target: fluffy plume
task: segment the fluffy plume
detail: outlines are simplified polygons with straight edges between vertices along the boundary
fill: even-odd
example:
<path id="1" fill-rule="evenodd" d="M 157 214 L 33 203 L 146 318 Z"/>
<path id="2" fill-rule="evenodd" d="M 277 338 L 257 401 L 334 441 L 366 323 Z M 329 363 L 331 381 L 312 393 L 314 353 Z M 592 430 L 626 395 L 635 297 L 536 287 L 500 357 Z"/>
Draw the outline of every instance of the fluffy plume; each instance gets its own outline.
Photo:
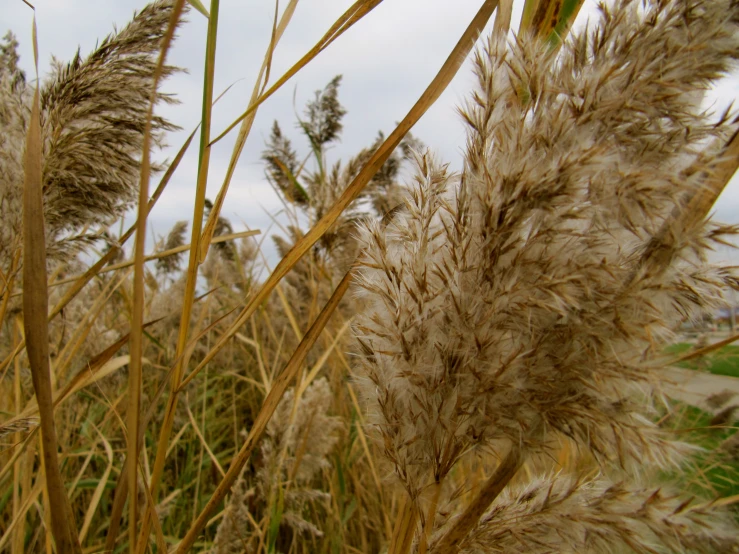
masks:
<path id="1" fill-rule="evenodd" d="M 342 427 L 339 418 L 327 414 L 332 398 L 331 389 L 326 379 L 322 378 L 310 383 L 296 403 L 294 389 L 286 392 L 268 425 L 261 449 L 262 463 L 255 475 L 250 475 L 250 466 L 245 466 L 234 488 L 234 493 L 218 530 L 214 548 L 215 554 L 227 554 L 253 551 L 249 543 L 254 537 L 252 522 L 261 519 L 260 512 L 274 518 L 269 527 L 276 529 L 283 525 L 297 534 L 319 537 L 323 534 L 319 524 L 306 518 L 306 504 L 326 501 L 329 497 L 325 492 L 313 488 L 311 484 L 321 471 L 330 467 L 328 457 L 338 441 L 337 431 Z M 255 481 L 254 487 L 249 487 L 249 481 Z"/>
<path id="2" fill-rule="evenodd" d="M 254 552 L 249 546 L 249 540 L 253 534 L 251 529 L 252 525 L 249 514 L 249 503 L 254 499 L 254 489 L 249 489 L 242 471 L 233 488 L 231 498 L 225 510 L 223 518 L 218 528 L 212 551 L 215 554 L 241 554 Z"/>
<path id="3" fill-rule="evenodd" d="M 41 86 L 42 132 L 44 143 L 44 168 L 43 173 L 45 212 L 50 257 L 67 255 L 80 249 L 95 238 L 78 235 L 82 227 L 106 223 L 129 208 L 135 199 L 144 129 L 158 53 L 173 7 L 173 0 L 159 0 L 148 5 L 124 28 L 106 37 L 95 51 L 84 59 L 78 52 L 69 64 L 57 64 L 52 77 Z M 30 91 L 14 61 L 12 36 L 4 47 L 0 69 L 0 117 L 4 135 L 0 142 L 0 188 L 3 200 L 0 206 L 3 229 L 0 239 L 0 256 L 8 261 L 13 248 L 12 238 L 20 233 L 20 199 L 23 180 L 21 147 L 30 105 Z M 154 116 L 151 129 L 156 143 L 161 144 L 163 132 L 177 128 L 162 117 Z M 174 102 L 169 95 L 160 94 L 159 101 Z M 165 77 L 177 70 L 167 65 L 164 70 Z"/>
<path id="4" fill-rule="evenodd" d="M 736 26 L 739 6 L 732 0 L 635 2 L 623 0 L 603 10 L 599 25 L 575 38 L 557 54 L 539 42 L 522 37 L 512 45 L 494 35 L 475 59 L 478 88 L 461 113 L 469 128 L 463 173 L 456 179 L 428 155 L 418 158 L 417 176 L 402 211 L 386 224 L 369 223 L 362 232 L 363 265 L 359 282 L 366 308 L 355 324 L 361 383 L 380 442 L 408 493 L 415 499 L 429 482 L 442 479 L 471 447 L 499 448 L 508 443 L 531 453 L 542 452 L 552 434 L 564 434 L 591 451 L 602 464 L 676 463 L 681 450 L 651 424 L 639 389 L 655 378 L 656 356 L 678 323 L 716 305 L 723 287 L 736 283 L 731 273 L 706 265 L 704 251 L 727 230 L 711 224 L 664 231 L 665 223 L 681 213 L 683 202 L 700 188 L 715 142 L 725 141 L 737 128 L 725 116 L 718 124 L 700 109 L 701 92 L 731 68 L 739 46 Z"/>
<path id="5" fill-rule="evenodd" d="M 295 486 L 286 494 L 286 502 L 294 501 L 299 506 L 301 500 L 311 496 L 322 496 L 319 490 L 312 492 L 306 488 L 319 471 L 330 466 L 328 456 L 336 444 L 338 431 L 341 427 L 341 422 L 335 417 L 328 415 L 332 394 L 330 386 L 324 377 L 311 383 L 296 404 L 294 390 L 288 391 L 283 397 L 267 427 L 265 439 L 262 446 L 263 466 L 259 473 L 259 488 L 265 497 L 269 497 L 271 491 L 289 481 L 294 482 Z"/>
<path id="6" fill-rule="evenodd" d="M 735 527 L 729 516 L 717 517 L 711 505 L 700 505 L 688 498 L 661 489 L 637 487 L 612 482 L 602 477 L 583 481 L 562 475 L 536 479 L 524 486 L 510 489 L 495 503 L 466 540 L 460 551 L 466 554 L 576 552 L 586 554 L 595 554 L 625 551 L 646 554 L 682 552 L 706 553 L 739 551 Z"/>
<path id="7" fill-rule="evenodd" d="M 170 231 L 164 244 L 164 250 L 169 250 L 185 245 L 185 237 L 188 225 L 188 221 L 178 221 Z M 159 272 L 166 274 L 172 274 L 179 270 L 180 264 L 184 253 L 180 252 L 157 260 L 156 267 Z"/>
<path id="8" fill-rule="evenodd" d="M 333 78 L 323 90 L 315 92 L 315 99 L 308 103 L 305 112 L 307 120 L 298 122 L 315 150 L 319 150 L 324 145 L 337 139 L 343 129 L 342 119 L 346 112 L 338 101 L 338 89 L 343 76 L 339 75 Z"/>

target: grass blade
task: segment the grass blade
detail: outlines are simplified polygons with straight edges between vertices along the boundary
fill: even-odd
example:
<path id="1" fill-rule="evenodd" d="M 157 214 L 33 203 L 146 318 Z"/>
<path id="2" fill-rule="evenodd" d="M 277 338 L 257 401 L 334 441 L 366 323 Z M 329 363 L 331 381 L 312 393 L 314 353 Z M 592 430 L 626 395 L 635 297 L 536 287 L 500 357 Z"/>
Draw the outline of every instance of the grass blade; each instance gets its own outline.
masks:
<path id="1" fill-rule="evenodd" d="M 61 552 L 80 552 L 71 510 L 62 479 L 57 454 L 57 437 L 55 425 L 49 357 L 47 270 L 42 186 L 42 149 L 39 89 L 35 88 L 27 135 L 24 160 L 23 223 L 23 300 L 24 330 L 33 384 L 39 407 L 46 485 L 49 500 L 56 508 L 50 513 L 52 532 L 57 549 Z M 34 54 L 37 68 L 37 56 L 36 23 L 34 14 L 33 26 Z"/>
<path id="2" fill-rule="evenodd" d="M 205 198 L 211 149 L 209 145 L 213 102 L 213 90 L 219 10 L 219 0 L 212 0 L 208 25 L 201 123 L 201 131 L 198 174 L 191 235 L 189 259 L 175 356 L 178 361 L 173 369 L 171 380 L 172 390 L 176 391 L 182 379 L 182 375 L 189 356 L 183 355 L 187 350 L 188 335 L 199 265 L 199 249 L 205 203 Z M 177 404 L 177 395 L 175 391 L 169 397 L 158 441 L 157 452 L 151 477 L 150 490 L 152 497 L 156 502 L 159 485 L 164 468 L 167 446 L 174 421 L 174 416 Z M 149 504 L 142 522 L 140 547 L 137 551 L 142 553 L 148 541 L 153 504 Z M 135 497 L 135 489 L 129 486 L 129 497 Z M 135 472 L 134 464 L 129 463 L 130 471 Z"/>
<path id="3" fill-rule="evenodd" d="M 357 0 L 332 26 L 316 45 L 287 71 L 272 87 L 260 96 L 258 100 L 254 103 L 211 142 L 211 145 L 221 140 L 242 121 L 253 112 L 265 101 L 319 54 L 324 50 L 335 40 L 381 3 L 383 0 Z"/>
<path id="4" fill-rule="evenodd" d="M 200 245 L 200 264 L 204 262 L 208 252 L 228 189 L 236 167 L 256 116 L 256 108 L 243 121 L 232 154 L 224 181 L 219 191 L 202 234 Z M 277 25 L 276 20 L 277 13 L 275 13 L 275 24 L 273 28 L 273 35 L 266 53 L 249 102 L 249 106 L 255 103 L 260 93 L 266 87 L 269 77 L 274 50 L 291 19 L 297 6 L 298 0 L 291 0 Z"/>
<path id="5" fill-rule="evenodd" d="M 129 378 L 128 431 L 128 441 L 127 450 L 129 459 L 138 461 L 139 445 L 138 437 L 140 404 L 142 377 L 144 298 L 145 293 L 144 272 L 144 256 L 149 197 L 150 159 L 152 138 L 151 133 L 154 107 L 156 103 L 159 82 L 162 75 L 167 54 L 184 7 L 184 0 L 178 0 L 173 7 L 167 31 L 163 39 L 159 57 L 153 79 L 149 109 L 147 115 L 143 140 L 143 147 L 139 188 L 138 211 L 135 248 L 133 312 L 131 326 Z M 133 554 L 136 550 L 138 512 L 138 503 L 132 500 L 129 504 L 129 551 Z M 135 499 L 137 495 L 137 463 L 129 463 L 128 468 L 130 498 Z"/>
<path id="6" fill-rule="evenodd" d="M 519 35 L 521 35 L 530 28 L 535 12 L 536 13 L 540 0 L 526 0 L 523 8 L 522 15 L 519 26 Z"/>
<path id="7" fill-rule="evenodd" d="M 88 532 L 93 518 L 97 510 L 109 478 L 113 467 L 114 457 L 112 448 L 109 442 L 96 426 L 90 423 L 100 438 L 104 446 L 108 463 L 105 470 L 96 487 L 88 507 L 80 534 L 80 540 L 83 542 Z"/>
<path id="8" fill-rule="evenodd" d="M 553 47 L 559 46 L 565 38 L 580 10 L 584 0 L 527 0 L 522 16 L 519 34 L 530 33 L 546 40 Z"/>
<path id="9" fill-rule="evenodd" d="M 509 30 L 512 16 L 513 0 L 499 0 L 499 5 L 496 14 L 494 26 L 494 34 L 499 35 L 506 36 Z"/>
<path id="10" fill-rule="evenodd" d="M 202 14 L 207 18 L 211 17 L 210 16 L 210 15 L 205 7 L 200 0 L 187 0 L 190 5 Z"/>

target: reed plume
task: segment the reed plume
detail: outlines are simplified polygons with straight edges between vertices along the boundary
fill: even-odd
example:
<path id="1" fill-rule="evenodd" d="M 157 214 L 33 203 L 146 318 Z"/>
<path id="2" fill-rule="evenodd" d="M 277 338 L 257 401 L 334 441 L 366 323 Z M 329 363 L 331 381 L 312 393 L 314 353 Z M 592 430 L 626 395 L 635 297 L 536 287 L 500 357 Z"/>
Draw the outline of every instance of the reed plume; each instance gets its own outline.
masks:
<path id="1" fill-rule="evenodd" d="M 147 5 L 122 29 L 107 36 L 89 56 L 83 57 L 78 51 L 68 64 L 54 62 L 52 74 L 41 86 L 41 115 L 43 146 L 43 182 L 47 248 L 50 257 L 67 257 L 98 238 L 82 229 L 107 224 L 131 207 L 136 196 L 144 128 L 159 47 L 167 27 L 173 4 L 172 0 L 160 0 Z M 30 90 L 17 64 L 16 40 L 9 34 L 1 54 L 0 73 L 0 115 L 4 135 L 0 142 L 0 185 L 3 201 L 0 205 L 3 230 L 0 236 L 0 255 L 5 261 L 13 258 L 13 237 L 20 236 L 20 198 L 22 187 L 22 140 L 17 140 L 25 135 L 31 100 Z M 162 117 L 156 115 L 151 122 L 155 145 L 163 145 L 163 133 L 178 128 Z M 171 95 L 160 93 L 157 100 L 168 103 L 176 102 Z M 164 70 L 165 78 L 178 70 L 168 65 Z"/>
<path id="2" fill-rule="evenodd" d="M 261 464 L 255 473 L 246 465 L 236 484 L 222 522 L 219 526 L 214 546 L 215 554 L 257 551 L 251 543 L 255 537 L 252 523 L 267 514 L 272 518 L 270 529 L 277 529 L 281 526 L 293 533 L 310 537 L 322 537 L 320 520 L 311 521 L 311 515 L 332 498 L 329 494 L 311 486 L 320 473 L 330 467 L 329 456 L 336 446 L 342 424 L 339 418 L 328 414 L 333 395 L 327 380 L 323 377 L 311 383 L 297 399 L 294 388 L 285 394 L 268 426 L 261 448 Z M 268 546 L 273 550 L 277 536 L 272 532 Z"/>
<path id="3" fill-rule="evenodd" d="M 508 490 L 498 499 L 472 532 L 460 550 L 465 553 L 500 552 L 510 553 L 581 552 L 603 553 L 622 551 L 650 554 L 656 552 L 736 552 L 736 524 L 729 513 L 717 515 L 711 505 L 702 505 L 670 490 L 637 486 L 622 482 L 613 482 L 602 476 L 589 479 L 577 479 L 571 476 L 549 475 Z"/>
<path id="4" fill-rule="evenodd" d="M 164 243 L 163 250 L 167 250 L 174 249 L 183 245 L 186 243 L 186 234 L 188 226 L 188 221 L 178 221 L 171 229 Z M 156 265 L 158 272 L 166 275 L 175 273 L 180 269 L 183 253 L 180 252 L 157 260 Z"/>
<path id="5" fill-rule="evenodd" d="M 327 149 L 340 140 L 343 129 L 343 119 L 347 112 L 338 99 L 341 75 L 335 77 L 306 104 L 303 119 L 299 119 L 298 125 L 310 146 L 311 154 L 302 162 L 292 143 L 284 134 L 278 122 L 274 123 L 262 157 L 267 166 L 267 176 L 273 187 L 289 203 L 294 205 L 307 216 L 309 223 L 313 224 L 323 217 L 383 142 L 385 138 L 381 131 L 372 145 L 361 150 L 344 164 L 340 161 L 330 163 L 326 155 Z M 400 178 L 403 167 L 411 158 L 411 151 L 422 147 L 422 143 L 409 133 L 348 209 L 344 211 L 339 219 L 320 239 L 317 263 L 330 267 L 338 275 L 342 275 L 357 256 L 355 234 L 356 224 L 365 217 L 382 217 L 401 204 L 402 183 Z M 287 252 L 291 242 L 278 238 L 278 250 Z M 306 168 L 307 162 L 312 158 L 315 169 Z M 296 231 L 291 229 L 291 240 L 295 241 Z"/>
<path id="6" fill-rule="evenodd" d="M 417 154 L 417 174 L 402 211 L 386 224 L 370 222 L 363 229 L 359 296 L 365 307 L 355 322 L 360 383 L 379 443 L 412 501 L 419 503 L 423 492 L 441 484 L 457 462 L 474 448 L 505 458 L 502 482 L 489 484 L 490 498 L 477 497 L 430 545 L 431 552 L 458 552 L 485 510 L 525 459 L 547 452 L 553 437 L 565 435 L 590 452 L 603 468 L 676 467 L 686 449 L 651 423 L 653 414 L 644 393 L 659 379 L 660 354 L 678 324 L 717 306 L 724 288 L 737 286 L 733 272 L 707 264 L 706 251 L 736 230 L 707 221 L 675 227 L 689 200 L 705 185 L 718 149 L 738 128 L 728 113 L 715 118 L 701 108 L 702 92 L 734 66 L 739 40 L 739 4 L 733 1 L 665 0 L 643 3 L 621 0 L 611 7 L 601 6 L 600 23 L 572 38 L 559 52 L 537 39 L 521 36 L 510 42 L 495 34 L 475 57 L 476 90 L 460 113 L 469 130 L 462 173 L 453 176 L 429 154 Z M 601 551 L 563 537 L 557 551 Z M 637 532 L 630 547 L 643 552 L 654 538 Z M 470 551 L 509 551 L 488 534 L 486 546 Z M 709 541 L 679 542 L 680 546 L 710 551 Z M 672 551 L 663 526 L 655 532 L 663 550 Z"/>

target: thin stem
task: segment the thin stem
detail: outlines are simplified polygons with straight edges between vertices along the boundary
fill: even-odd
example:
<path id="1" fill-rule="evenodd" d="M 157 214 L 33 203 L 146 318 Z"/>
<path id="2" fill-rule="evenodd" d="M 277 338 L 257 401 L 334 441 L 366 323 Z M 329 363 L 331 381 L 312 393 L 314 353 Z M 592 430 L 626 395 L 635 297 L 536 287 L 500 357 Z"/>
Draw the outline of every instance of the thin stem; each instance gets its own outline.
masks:
<path id="1" fill-rule="evenodd" d="M 130 462 L 127 466 L 129 497 L 129 553 L 134 554 L 137 550 L 138 505 L 137 501 L 139 444 L 138 436 L 142 383 L 143 334 L 145 301 L 144 261 L 149 197 L 151 138 L 153 112 L 156 101 L 159 81 L 164 71 L 164 64 L 184 3 L 180 0 L 173 8 L 168 27 L 163 39 L 150 93 L 150 102 L 144 129 L 142 157 L 139 184 L 138 213 L 135 238 L 134 295 L 130 337 L 130 353 L 127 420 L 128 438 L 127 458 Z M 146 534 L 141 542 L 146 543 Z"/>
<path id="2" fill-rule="evenodd" d="M 175 354 L 176 361 L 171 379 L 172 392 L 168 400 L 159 436 L 150 485 L 151 496 L 156 502 L 164 469 L 167 447 L 173 426 L 178 397 L 177 390 L 189 358 L 186 353 L 187 342 L 199 265 L 198 251 L 204 211 L 205 191 L 207 183 L 210 155 L 209 141 L 212 115 L 214 74 L 219 10 L 219 0 L 212 0 L 209 12 L 204 77 L 199 160 L 197 182 L 191 232 L 190 251 L 180 318 L 180 324 Z M 154 507 L 150 504 L 145 511 L 139 536 L 142 544 L 147 544 Z M 176 5 L 181 12 L 182 4 L 181 0 Z M 173 19 L 172 28 L 176 26 L 177 19 Z M 143 552 L 141 547 L 136 552 Z M 179 12 L 174 14 L 179 18 Z"/>
<path id="3" fill-rule="evenodd" d="M 424 523 L 423 532 L 420 538 L 418 550 L 418 554 L 426 554 L 428 549 L 428 541 L 432 531 L 442 487 L 441 481 L 435 481 L 432 486 L 432 494 L 431 501 L 429 505 Z"/>
<path id="4" fill-rule="evenodd" d="M 476 497 L 445 535 L 435 544 L 431 548 L 431 554 L 456 554 L 459 550 L 461 543 L 471 531 L 488 508 L 511 480 L 520 468 L 524 459 L 521 447 L 517 445 L 512 445 L 510 450 L 495 471 L 482 487 Z"/>
<path id="5" fill-rule="evenodd" d="M 415 534 L 416 524 L 419 514 L 416 506 L 411 498 L 405 495 L 403 505 L 398 513 L 396 523 L 388 550 L 388 554 L 408 554 L 411 549 L 413 538 Z"/>

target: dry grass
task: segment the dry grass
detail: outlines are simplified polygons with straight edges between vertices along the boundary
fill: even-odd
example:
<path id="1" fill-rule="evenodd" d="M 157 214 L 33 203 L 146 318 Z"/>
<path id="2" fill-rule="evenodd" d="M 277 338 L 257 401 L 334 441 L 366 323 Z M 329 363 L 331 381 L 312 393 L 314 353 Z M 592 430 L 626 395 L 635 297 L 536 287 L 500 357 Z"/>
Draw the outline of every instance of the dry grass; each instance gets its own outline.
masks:
<path id="1" fill-rule="evenodd" d="M 736 230 L 706 221 L 708 211 L 739 163 L 736 119 L 729 113 L 718 120 L 700 109 L 701 92 L 732 67 L 739 43 L 739 12 L 735 0 L 618 1 L 589 32 L 566 38 L 581 1 L 527 1 L 518 37 L 506 42 L 513 2 L 480 1 L 481 8 L 429 86 L 396 129 L 342 164 L 327 154 L 344 129 L 339 76 L 315 94 L 299 122 L 306 144 L 291 144 L 275 121 L 263 153 L 268 178 L 288 209 L 284 237 L 274 239 L 282 260 L 265 280 L 256 231 L 236 233 L 220 212 L 259 106 L 335 40 L 373 10 L 381 0 L 358 0 L 288 72 L 271 83 L 271 59 L 295 11 L 297 0 L 275 13 L 271 37 L 248 106 L 225 132 L 214 138 L 210 128 L 220 2 L 187 2 L 208 18 L 199 157 L 192 218 L 177 223 L 153 254 L 144 253 L 148 216 L 196 134 L 190 135 L 150 196 L 151 151 L 175 125 L 155 115 L 155 104 L 175 100 L 158 92 L 159 82 L 177 70 L 166 65 L 166 54 L 187 5 L 183 0 L 157 0 L 85 58 L 79 54 L 35 90 L 20 70 L 12 34 L 0 49 L 0 319 L 0 552 L 159 552 L 270 553 L 695 552 L 737 552 L 735 498 L 692 500 L 666 476 L 679 476 L 696 450 L 676 437 L 654 406 L 662 351 L 680 322 L 710 309 L 737 280 L 731 269 L 709 267 L 705 252 Z M 460 113 L 469 128 L 462 173 L 453 176 L 408 132 L 447 86 L 495 11 L 494 31 L 474 57 L 478 84 Z M 229 169 L 213 203 L 206 199 L 210 149 L 239 124 Z M 120 237 L 112 231 L 113 220 L 138 203 L 137 223 Z M 715 425 L 731 426 L 735 408 L 717 396 Z M 103 241 L 108 249 L 88 268 L 76 255 Z M 728 436 L 705 461 L 735 456 L 735 437 Z M 134 259 L 120 261 L 122 246 L 135 236 Z M 415 172 L 410 184 L 400 182 L 404 164 Z"/>

